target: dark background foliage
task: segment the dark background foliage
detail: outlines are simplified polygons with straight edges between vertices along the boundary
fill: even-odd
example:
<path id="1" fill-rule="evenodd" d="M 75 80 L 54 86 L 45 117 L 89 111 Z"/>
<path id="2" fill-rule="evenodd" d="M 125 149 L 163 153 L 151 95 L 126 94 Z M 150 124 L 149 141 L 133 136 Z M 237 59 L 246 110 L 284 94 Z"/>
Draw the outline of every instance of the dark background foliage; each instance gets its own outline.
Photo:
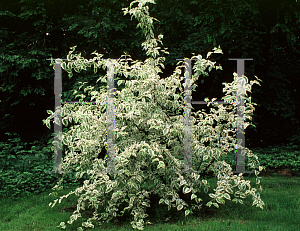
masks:
<path id="1" fill-rule="evenodd" d="M 228 58 L 253 58 L 253 61 L 245 61 L 245 74 L 250 80 L 254 80 L 254 74 L 262 80 L 261 86 L 254 85 L 251 96 L 257 104 L 253 121 L 257 128 L 248 128 L 246 132 L 246 147 L 262 147 L 274 144 L 289 143 L 293 137 L 296 143 L 300 143 L 299 132 L 299 83 L 300 65 L 299 61 L 300 21 L 300 3 L 293 0 L 282 1 L 278 0 L 197 0 L 156 0 L 157 5 L 149 4 L 151 16 L 157 18 L 160 22 L 154 22 L 156 36 L 160 33 L 164 34 L 164 45 L 171 54 L 166 57 L 165 70 L 161 77 L 169 76 L 175 68 L 176 58 L 192 57 L 192 53 L 204 55 L 215 46 L 220 45 L 224 54 L 214 54 L 211 59 L 222 65 L 224 70 L 212 71 L 209 76 L 199 79 L 197 91 L 193 93 L 193 101 L 203 101 L 205 97 L 215 97 L 221 101 L 223 82 L 231 82 L 236 71 L 236 61 L 228 61 Z M 130 0 L 55 0 L 51 1 L 41 0 L 1 0 L 0 5 L 0 71 L 1 75 L 0 86 L 0 141 L 7 141 L 6 132 L 17 133 L 24 142 L 40 141 L 45 143 L 53 132 L 43 125 L 42 120 L 48 117 L 46 110 L 54 110 L 54 71 L 50 64 L 49 58 L 66 58 L 71 46 L 77 45 L 76 52 L 87 58 L 92 58 L 92 51 L 104 54 L 104 58 L 119 58 L 124 51 L 131 55 L 133 59 L 143 60 L 147 57 L 141 49 L 141 44 L 145 39 L 140 29 L 136 28 L 137 22 L 128 15 L 124 16 L 121 7 L 129 7 Z M 71 80 L 63 70 L 63 101 L 79 101 L 71 95 L 78 86 L 78 81 L 89 82 L 85 85 L 102 86 L 96 81 L 100 75 L 105 75 L 104 71 L 94 74 L 92 69 L 79 73 L 75 72 Z M 192 105 L 196 111 L 207 106 Z M 91 101 L 87 95 L 86 100 Z"/>

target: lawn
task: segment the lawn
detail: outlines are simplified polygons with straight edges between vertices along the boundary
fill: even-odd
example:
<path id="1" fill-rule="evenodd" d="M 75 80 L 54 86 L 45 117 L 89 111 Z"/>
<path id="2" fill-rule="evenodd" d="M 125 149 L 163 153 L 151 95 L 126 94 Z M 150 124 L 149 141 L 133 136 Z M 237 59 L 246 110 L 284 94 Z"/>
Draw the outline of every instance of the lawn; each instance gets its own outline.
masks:
<path id="1" fill-rule="evenodd" d="M 236 230 L 240 231 L 245 230 L 272 230 L 277 231 L 300 230 L 300 205 L 299 146 L 279 147 L 252 150 L 259 157 L 260 163 L 269 169 L 261 173 L 261 181 L 263 190 L 260 194 L 265 206 L 263 210 L 252 205 L 252 197 L 244 198 L 244 205 L 239 204 L 226 200 L 226 203 L 219 208 L 203 206 L 200 212 L 186 216 L 181 215 L 175 210 L 167 211 L 167 207 L 158 206 L 158 200 L 154 197 L 154 203 L 146 210 L 149 215 L 146 219 L 153 223 L 145 225 L 145 230 L 178 230 L 182 231 L 195 230 Z M 21 230 L 35 231 L 42 230 L 62 230 L 56 226 L 61 222 L 67 222 L 71 214 L 76 208 L 78 197 L 73 194 L 52 208 L 48 204 L 59 196 L 64 195 L 76 187 L 72 185 L 59 192 L 57 197 L 48 196 L 56 179 L 43 172 L 53 166 L 40 165 L 44 160 L 39 156 L 40 163 L 28 163 L 27 166 L 19 164 L 23 171 L 23 175 L 16 175 L 15 169 L 9 167 L 13 158 L 5 158 L 6 169 L 0 168 L 1 196 L 0 204 L 1 208 L 0 213 L 1 220 L 0 231 Z M 95 229 L 87 230 L 133 230 L 130 224 L 131 218 L 127 215 L 109 223 L 103 223 L 100 229 L 95 224 Z M 81 223 L 91 216 L 92 210 L 88 209 L 72 225 L 67 225 L 66 230 L 77 230 Z M 1 158 L 14 155 L 8 148 L 4 148 Z M 211 185 L 210 194 L 216 186 L 216 179 L 208 179 Z M 255 187 L 255 177 L 249 175 L 244 178 L 252 181 L 251 185 Z M 207 193 L 200 196 L 205 202 L 210 199 Z M 228 156 L 228 162 L 234 162 L 235 156 Z M 29 172 L 30 167 L 37 172 Z M 36 148 L 32 155 L 38 153 Z M 25 152 L 19 151 L 23 156 Z M 14 150 L 16 156 L 18 151 Z"/>
<path id="2" fill-rule="evenodd" d="M 290 231 L 300 230 L 300 177 L 290 177 L 278 176 L 261 177 L 261 184 L 263 188 L 261 197 L 265 204 L 264 210 L 252 206 L 251 198 L 246 198 L 244 205 L 236 204 L 230 201 L 226 201 L 225 205 L 221 205 L 219 209 L 214 207 L 209 208 L 204 206 L 203 211 L 188 217 L 179 216 L 173 210 L 170 214 L 166 209 L 155 209 L 149 218 L 152 224 L 145 227 L 145 230 L 176 230 L 180 231 L 205 230 L 243 230 L 252 231 L 263 230 Z M 59 223 L 68 221 L 69 217 L 76 208 L 77 200 L 74 194 L 52 208 L 47 205 L 56 198 L 48 197 L 49 192 L 44 192 L 39 195 L 29 196 L 21 196 L 14 198 L 3 198 L 0 202 L 1 207 L 0 216 L 1 217 L 0 230 L 31 230 L 29 231 L 37 230 L 62 230 L 56 227 Z M 109 224 L 104 223 L 101 228 L 95 227 L 95 230 L 133 230 L 128 218 Z M 83 220 L 80 218 L 71 225 L 67 225 L 66 230 L 77 230 L 76 228 Z M 58 195 L 63 195 L 69 192 L 72 188 L 61 191 Z M 86 218 L 92 211 L 86 210 L 82 217 Z M 244 177 L 250 180 L 255 185 L 255 177 Z M 215 181 L 212 185 L 216 185 Z"/>

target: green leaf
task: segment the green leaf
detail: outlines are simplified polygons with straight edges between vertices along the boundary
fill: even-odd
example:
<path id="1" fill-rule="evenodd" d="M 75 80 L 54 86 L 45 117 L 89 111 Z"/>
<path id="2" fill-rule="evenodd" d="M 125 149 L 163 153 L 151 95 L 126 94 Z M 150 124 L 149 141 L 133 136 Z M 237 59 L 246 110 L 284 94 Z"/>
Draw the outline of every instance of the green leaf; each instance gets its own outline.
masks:
<path id="1" fill-rule="evenodd" d="M 118 196 L 119 192 L 118 190 L 116 193 L 115 191 L 112 195 L 111 199 L 113 199 Z"/>
<path id="2" fill-rule="evenodd" d="M 177 154 L 180 147 L 179 146 L 175 146 L 174 150 L 175 154 Z"/>
<path id="3" fill-rule="evenodd" d="M 259 184 L 260 183 L 260 179 L 258 177 L 256 180 L 256 184 Z"/>
<path id="4" fill-rule="evenodd" d="M 64 118 L 63 120 L 62 118 L 62 122 L 64 126 L 67 126 L 68 124 L 68 119 Z"/>
<path id="5" fill-rule="evenodd" d="M 233 192 L 231 188 L 225 188 L 225 190 L 227 193 L 231 193 L 232 195 Z"/>
<path id="6" fill-rule="evenodd" d="M 163 135 L 166 135 L 168 133 L 169 129 L 165 129 L 164 131 L 163 129 Z"/>
<path id="7" fill-rule="evenodd" d="M 240 197 L 242 198 L 246 198 L 245 194 L 244 193 L 240 193 Z"/>
<path id="8" fill-rule="evenodd" d="M 148 149 L 149 154 L 152 156 L 154 156 L 154 153 L 152 149 Z"/>
<path id="9" fill-rule="evenodd" d="M 70 144 L 72 141 L 72 137 L 70 136 L 68 136 L 67 139 Z"/>
<path id="10" fill-rule="evenodd" d="M 165 168 L 165 165 L 163 161 L 159 161 L 159 163 L 157 167 L 157 169 L 161 168 Z"/>
<path id="11" fill-rule="evenodd" d="M 197 198 L 195 199 L 197 203 L 199 203 L 203 200 L 201 198 Z"/>
<path id="12" fill-rule="evenodd" d="M 183 204 L 182 206 L 181 204 L 177 206 L 177 210 L 179 211 L 183 208 Z"/>
<path id="13" fill-rule="evenodd" d="M 169 207 L 170 205 L 170 201 L 166 199 L 165 198 L 165 202 Z"/>
<path id="14" fill-rule="evenodd" d="M 142 205 L 147 207 L 151 207 L 149 203 L 145 202 L 142 202 Z"/>
<path id="15" fill-rule="evenodd" d="M 219 205 L 217 203 L 213 203 L 214 206 L 218 208 L 219 208 Z"/>
<path id="16" fill-rule="evenodd" d="M 197 198 L 197 195 L 193 194 L 191 196 L 191 200 L 194 200 L 192 199 Z"/>
<path id="17" fill-rule="evenodd" d="M 162 197 L 159 201 L 159 205 L 160 204 L 164 203 L 164 199 Z"/>
<path id="18" fill-rule="evenodd" d="M 138 190 L 138 187 L 136 183 L 132 182 L 132 186 L 137 190 Z"/>
<path id="19" fill-rule="evenodd" d="M 120 110 L 123 110 L 124 108 L 124 104 L 120 104 L 119 107 Z"/>
<path id="20" fill-rule="evenodd" d="M 46 110 L 48 114 L 52 115 L 54 113 L 50 110 Z"/>
<path id="21" fill-rule="evenodd" d="M 224 198 L 228 199 L 226 200 L 231 200 L 231 198 L 229 194 L 227 193 L 226 193 L 222 196 L 224 196 Z"/>
<path id="22" fill-rule="evenodd" d="M 126 81 L 124 80 L 119 80 L 117 83 L 118 87 L 119 86 Z"/>
<path id="23" fill-rule="evenodd" d="M 253 206 L 255 205 L 259 203 L 258 202 L 256 199 L 255 201 L 254 199 L 252 207 Z"/>
<path id="24" fill-rule="evenodd" d="M 64 62 L 62 63 L 61 64 L 62 69 L 66 70 L 66 63 Z"/>
<path id="25" fill-rule="evenodd" d="M 97 198 L 95 197 L 91 197 L 90 200 L 96 202 L 97 200 Z"/>
<path id="26" fill-rule="evenodd" d="M 208 195 L 212 198 L 215 198 L 216 196 L 216 195 L 211 193 Z"/>
<path id="27" fill-rule="evenodd" d="M 152 160 L 152 163 L 156 161 L 159 161 L 159 158 L 156 158 Z"/>
<path id="28" fill-rule="evenodd" d="M 86 116 L 82 114 L 80 115 L 84 120 L 85 122 L 86 120 Z"/>
<path id="29" fill-rule="evenodd" d="M 206 161 L 209 157 L 209 155 L 205 155 L 203 158 L 203 161 Z"/>
<path id="30" fill-rule="evenodd" d="M 187 193 L 191 192 L 191 188 L 185 187 L 184 186 L 183 193 L 185 194 L 189 194 Z"/>
<path id="31" fill-rule="evenodd" d="M 225 204 L 225 202 L 223 198 L 218 198 L 217 196 L 216 201 L 219 203 Z"/>
<path id="32" fill-rule="evenodd" d="M 185 216 L 187 216 L 190 212 L 190 210 L 185 210 Z"/>
<path id="33" fill-rule="evenodd" d="M 211 207 L 212 203 L 211 201 L 207 203 L 206 206 Z"/>

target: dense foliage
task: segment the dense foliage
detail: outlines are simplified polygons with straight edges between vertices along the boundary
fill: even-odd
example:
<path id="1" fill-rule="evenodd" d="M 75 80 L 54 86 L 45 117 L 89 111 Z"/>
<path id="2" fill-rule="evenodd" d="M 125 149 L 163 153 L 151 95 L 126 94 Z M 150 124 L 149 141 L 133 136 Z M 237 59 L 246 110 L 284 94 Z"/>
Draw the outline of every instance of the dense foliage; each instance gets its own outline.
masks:
<path id="1" fill-rule="evenodd" d="M 192 52 L 204 55 L 217 44 L 221 45 L 224 55 L 211 57 L 212 61 L 217 61 L 224 67 L 222 72 L 213 70 L 209 75 L 198 80 L 198 90 L 193 93 L 193 100 L 203 100 L 204 96 L 221 98 L 222 82 L 232 82 L 231 72 L 236 71 L 236 62 L 228 61 L 228 58 L 239 57 L 253 58 L 254 62 L 247 60 L 245 74 L 251 79 L 254 73 L 264 81 L 261 88 L 253 87 L 253 100 L 258 103 L 253 122 L 257 127 L 246 132 L 247 141 L 246 145 L 250 147 L 290 142 L 287 138 L 294 138 L 294 142 L 299 142 L 298 120 L 299 116 L 299 82 L 297 78 L 300 74 L 299 55 L 299 25 L 300 13 L 299 1 L 247 1 L 230 0 L 226 1 L 210 0 L 206 1 L 182 0 L 158 0 L 153 8 L 153 16 L 159 18 L 159 22 L 155 21 L 155 33 L 163 33 L 165 37 L 165 45 L 169 48 L 170 54 L 165 60 L 166 70 L 159 76 L 166 77 L 172 73 L 177 58 L 189 57 Z M 139 49 L 144 37 L 129 17 L 123 17 L 121 8 L 129 5 L 129 0 L 83 0 L 57 0 L 53 1 L 37 0 L 1 0 L 0 5 L 0 76 L 0 104 L 0 141 L 6 141 L 5 132 L 19 133 L 23 141 L 30 142 L 41 139 L 45 144 L 52 133 L 42 125 L 41 121 L 46 115 L 45 110 L 54 104 L 53 89 L 53 71 L 46 58 L 66 58 L 70 46 L 77 45 L 77 49 L 87 58 L 95 50 L 104 54 L 104 58 L 118 58 L 123 51 L 130 53 L 133 59 L 143 60 L 145 56 Z M 73 79 L 67 78 L 67 73 L 63 72 L 63 100 L 70 101 L 76 100 L 71 93 L 79 87 L 79 81 L 99 87 L 96 83 L 99 74 L 105 75 L 105 72 L 94 74 L 92 70 L 81 73 L 75 73 Z M 194 104 L 195 110 L 207 108 Z M 89 102 L 90 98 L 87 94 L 85 99 Z M 84 95 L 83 88 L 80 92 Z"/>
<path id="2" fill-rule="evenodd" d="M 13 138 L 10 134 L 7 142 L 0 142 L 0 195 L 2 198 L 18 196 L 22 194 L 28 195 L 37 194 L 51 190 L 55 185 L 61 176 L 54 174 L 45 173 L 45 171 L 53 171 L 53 159 L 48 158 L 53 152 L 53 138 L 49 140 L 47 145 L 37 142 L 29 144 L 21 141 L 20 137 Z M 266 175 L 268 169 L 277 173 L 279 171 L 283 169 L 290 169 L 294 176 L 300 176 L 300 157 L 299 146 L 290 144 L 288 147 L 281 146 L 273 147 L 269 147 L 269 151 L 259 149 L 252 149 L 253 153 L 258 156 L 261 164 L 265 169 L 261 174 Z M 63 188 L 67 189 L 72 186 L 82 185 L 87 178 L 77 180 L 74 172 L 73 174 L 64 176 Z M 232 152 L 227 155 L 220 159 L 231 165 L 231 169 L 235 169 L 236 163 L 236 156 L 234 152 Z M 179 156 L 178 158 L 183 162 L 183 156 Z M 27 150 L 27 145 L 30 145 L 31 149 Z M 207 179 L 210 178 L 209 174 L 208 176 L 203 176 Z M 246 155 L 246 164 L 248 164 L 248 159 Z"/>

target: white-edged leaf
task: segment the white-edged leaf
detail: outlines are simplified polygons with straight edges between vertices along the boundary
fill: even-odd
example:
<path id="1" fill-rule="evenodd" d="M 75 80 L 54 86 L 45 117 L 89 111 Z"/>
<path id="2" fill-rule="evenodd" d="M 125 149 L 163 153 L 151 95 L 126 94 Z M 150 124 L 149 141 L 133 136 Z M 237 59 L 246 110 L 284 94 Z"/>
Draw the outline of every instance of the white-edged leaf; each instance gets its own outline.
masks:
<path id="1" fill-rule="evenodd" d="M 68 124 L 68 119 L 64 118 L 62 120 L 62 124 L 65 126 L 69 125 Z"/>
<path id="2" fill-rule="evenodd" d="M 228 193 L 232 194 L 233 192 L 231 188 L 225 188 L 225 191 Z"/>
<path id="3" fill-rule="evenodd" d="M 150 204 L 146 202 L 142 202 L 142 205 L 148 207 L 150 207 Z"/>
<path id="4" fill-rule="evenodd" d="M 66 70 L 66 63 L 64 62 L 62 63 L 61 64 L 62 69 Z"/>
<path id="5" fill-rule="evenodd" d="M 219 208 L 219 205 L 217 203 L 213 203 L 214 206 L 218 208 Z"/>
<path id="6" fill-rule="evenodd" d="M 167 205 L 170 205 L 170 201 L 166 199 L 164 200 Z"/>
<path id="7" fill-rule="evenodd" d="M 152 160 L 152 163 L 156 161 L 159 161 L 159 158 L 156 158 Z"/>
<path id="8" fill-rule="evenodd" d="M 70 144 L 72 141 L 72 137 L 70 136 L 68 136 L 67 139 Z"/>
<path id="9" fill-rule="evenodd" d="M 114 192 L 112 195 L 111 199 L 114 199 L 118 194 L 118 192 Z"/>
<path id="10" fill-rule="evenodd" d="M 168 133 L 169 129 L 164 129 L 163 131 L 163 135 L 166 135 Z"/>
<path id="11" fill-rule="evenodd" d="M 191 196 L 191 200 L 194 200 L 192 199 L 197 198 L 197 195 L 193 194 Z"/>
<path id="12" fill-rule="evenodd" d="M 207 160 L 209 157 L 209 155 L 205 155 L 203 158 L 203 161 Z"/>
<path id="13" fill-rule="evenodd" d="M 187 216 L 190 212 L 190 210 L 185 210 L 185 216 Z"/>
<path id="14" fill-rule="evenodd" d="M 207 203 L 206 206 L 211 207 L 212 203 L 211 201 Z"/>
<path id="15" fill-rule="evenodd" d="M 124 82 L 126 81 L 124 80 L 118 80 L 117 85 L 119 86 Z"/>
<path id="16" fill-rule="evenodd" d="M 226 200 L 231 200 L 231 198 L 229 194 L 227 193 L 226 193 L 222 196 L 224 196 L 224 198 L 228 199 Z"/>
<path id="17" fill-rule="evenodd" d="M 254 199 L 253 206 L 257 204 L 259 203 L 257 202 L 259 201 L 255 200 Z"/>
<path id="18" fill-rule="evenodd" d="M 154 153 L 152 149 L 148 149 L 149 154 L 152 156 L 154 156 Z"/>
<path id="19" fill-rule="evenodd" d="M 48 114 L 52 115 L 54 113 L 50 110 L 46 110 Z"/>
<path id="20" fill-rule="evenodd" d="M 85 122 L 86 120 L 86 116 L 82 114 L 80 115 L 84 120 Z"/>
<path id="21" fill-rule="evenodd" d="M 159 163 L 157 167 L 157 169 L 161 168 L 165 168 L 165 165 L 163 161 L 159 161 Z"/>
<path id="22" fill-rule="evenodd" d="M 164 199 L 162 197 L 159 202 L 159 204 L 160 204 L 164 203 Z"/>
<path id="23" fill-rule="evenodd" d="M 258 178 L 256 178 L 256 184 L 259 184 L 260 183 L 260 179 Z"/>
<path id="24" fill-rule="evenodd" d="M 124 104 L 120 104 L 119 107 L 120 110 L 123 110 L 124 108 Z"/>
<path id="25" fill-rule="evenodd" d="M 185 194 L 189 194 L 187 193 L 191 192 L 192 189 L 187 187 L 184 187 L 183 192 Z"/>
<path id="26" fill-rule="evenodd" d="M 242 198 L 246 198 L 246 195 L 244 193 L 240 193 L 240 197 Z"/>
<path id="27" fill-rule="evenodd" d="M 223 198 L 218 198 L 217 196 L 216 200 L 218 203 L 225 204 L 225 202 Z"/>
<path id="28" fill-rule="evenodd" d="M 215 198 L 217 196 L 215 194 L 211 193 L 208 195 L 212 198 Z"/>
<path id="29" fill-rule="evenodd" d="M 133 182 L 132 181 L 132 186 L 136 189 L 138 189 L 138 185 Z"/>
<path id="30" fill-rule="evenodd" d="M 182 206 L 181 204 L 177 206 L 177 210 L 179 211 L 183 208 L 183 204 Z"/>
<path id="31" fill-rule="evenodd" d="M 90 200 L 96 202 L 97 200 L 97 198 L 95 197 L 91 197 Z"/>
<path id="32" fill-rule="evenodd" d="M 195 199 L 197 203 L 199 203 L 203 200 L 201 198 L 197 198 Z"/>

